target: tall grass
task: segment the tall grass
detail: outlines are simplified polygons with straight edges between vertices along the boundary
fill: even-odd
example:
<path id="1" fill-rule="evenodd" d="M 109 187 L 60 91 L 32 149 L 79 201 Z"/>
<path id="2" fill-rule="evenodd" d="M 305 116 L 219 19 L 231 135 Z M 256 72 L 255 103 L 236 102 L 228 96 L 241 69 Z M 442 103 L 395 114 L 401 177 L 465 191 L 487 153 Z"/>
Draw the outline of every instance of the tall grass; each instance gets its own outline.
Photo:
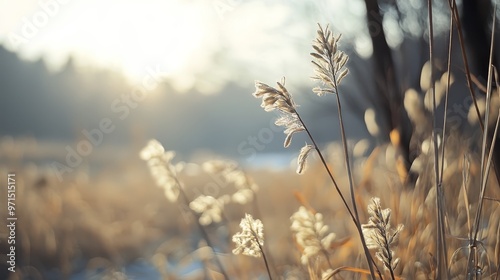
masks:
<path id="1" fill-rule="evenodd" d="M 237 244 L 235 253 L 243 252 L 254 257 L 263 257 L 268 277 L 272 278 L 272 271 L 282 277 L 320 279 L 366 278 L 381 279 L 498 279 L 500 256 L 499 232 L 500 226 L 499 187 L 495 178 L 490 178 L 494 145 L 500 120 L 499 108 L 492 108 L 492 95 L 499 95 L 498 89 L 492 90 L 494 67 L 491 67 L 486 91 L 485 112 L 477 111 L 485 124 L 493 124 L 491 137 L 489 125 L 485 125 L 482 133 L 467 135 L 447 129 L 446 113 L 443 118 L 443 131 L 437 130 L 438 106 L 443 94 L 446 111 L 451 85 L 456 78 L 450 73 L 451 59 L 449 55 L 448 68 L 440 80 L 434 80 L 436 73 L 433 51 L 434 40 L 431 1 L 429 1 L 429 47 L 430 61 L 423 67 L 421 79 L 424 83 L 425 97 L 411 88 L 404 96 L 404 105 L 413 126 L 415 139 L 420 139 L 419 152 L 408 171 L 397 155 L 401 150 L 398 131 L 391 131 L 391 142 L 374 149 L 361 168 L 353 166 L 342 114 L 342 94 L 338 85 L 347 74 L 347 55 L 339 49 L 340 36 L 334 36 L 328 27 L 319 26 L 312 53 L 315 78 L 321 84 L 312 91 L 321 96 L 328 94 L 335 96 L 342 142 L 340 146 L 341 156 L 332 161 L 325 156 L 331 150 L 319 146 L 300 113 L 292 95 L 286 88 L 284 79 L 275 87 L 256 81 L 254 97 L 262 99 L 261 107 L 266 111 L 277 111 L 279 115 L 276 124 L 285 128 L 285 148 L 289 146 L 295 133 L 305 133 L 310 141 L 300 151 L 297 161 L 297 174 L 313 173 L 315 178 L 323 177 L 317 168 L 325 170 L 329 182 L 319 181 L 320 188 L 311 192 L 310 187 L 295 194 L 301 208 L 291 216 L 291 233 L 300 258 L 287 266 L 283 264 L 270 268 L 269 258 L 280 253 L 270 248 L 265 254 L 263 231 L 268 231 L 267 238 L 273 235 L 274 225 L 266 225 L 266 220 L 273 214 L 260 211 L 258 206 L 251 209 L 263 216 L 264 225 L 259 221 L 258 231 L 248 229 L 253 222 L 248 214 L 242 221 L 247 221 L 242 232 L 232 237 Z M 258 268 L 253 271 L 243 270 L 236 276 L 223 274 L 225 278 L 253 278 Z M 230 202 L 222 197 L 212 199 L 222 206 Z M 335 197 L 321 186 L 333 185 Z M 449 53 L 455 19 L 452 12 Z M 404 176 L 411 173 L 417 174 L 416 180 L 409 180 Z M 320 162 L 313 161 L 310 155 L 315 150 Z M 360 183 L 355 183 L 355 173 L 360 174 Z M 307 161 L 313 162 L 314 168 L 306 168 Z M 339 211 L 336 201 L 340 201 L 344 211 Z M 350 225 L 341 224 L 345 219 L 353 221 Z M 323 214 L 317 211 L 315 207 L 323 207 Z M 399 225 L 393 229 L 391 219 Z M 326 226 L 324 217 L 332 221 Z M 229 219 L 220 223 L 232 224 Z M 494 121 L 490 121 L 491 115 L 496 116 Z M 392 208 L 382 208 L 386 203 Z M 474 152 L 478 146 L 481 153 Z"/>
<path id="2" fill-rule="evenodd" d="M 22 253 L 27 263 L 21 267 L 20 278 L 37 275 L 36 268 L 44 265 L 29 262 L 31 257 L 42 251 L 48 257 L 42 261 L 58 265 L 65 277 L 71 273 L 71 260 L 80 256 L 92 259 L 87 263 L 88 269 L 106 267 L 110 278 L 121 273 L 115 265 L 139 256 L 141 251 L 164 234 L 175 236 L 155 245 L 144 257 L 158 269 L 163 279 L 257 279 L 500 279 L 500 189 L 493 157 L 500 119 L 498 104 L 500 97 L 497 74 L 490 54 L 490 68 L 483 101 L 476 94 L 468 64 L 456 4 L 450 0 L 450 33 L 446 70 L 439 70 L 435 64 L 432 7 L 430 0 L 428 6 L 429 61 L 421 71 L 422 91 L 408 88 L 402 96 L 402 104 L 411 122 L 412 137 L 418 149 L 416 158 L 407 165 L 399 155 L 404 154 L 400 133 L 396 128 L 387 135 L 391 141 L 378 146 L 366 157 L 352 151 L 349 140 L 349 127 L 345 127 L 343 106 L 345 97 L 339 85 L 348 72 L 348 57 L 340 48 L 341 36 L 335 36 L 329 27 L 319 25 L 311 54 L 315 80 L 320 84 L 311 91 L 321 96 L 332 97 L 336 101 L 341 141 L 323 147 L 319 145 L 308 125 L 315 120 L 304 119 L 283 78 L 275 87 L 256 81 L 254 97 L 262 99 L 261 107 L 266 111 L 277 111 L 279 115 L 276 124 L 285 128 L 284 148 L 289 147 L 295 133 L 304 133 L 309 140 L 298 153 L 296 174 L 286 171 L 280 173 L 264 170 L 244 170 L 235 163 L 227 160 L 213 160 L 199 164 L 175 163 L 173 151 L 168 151 L 157 141 L 150 141 L 139 155 L 147 163 L 158 190 L 144 185 L 142 190 L 128 190 L 134 194 L 134 201 L 125 201 L 124 194 L 115 189 L 118 194 L 99 188 L 93 192 L 87 190 L 79 183 L 65 189 L 27 177 L 26 184 L 20 183 L 20 204 L 45 210 L 38 212 L 20 210 L 20 217 L 31 222 L 21 224 Z M 465 79 L 473 101 L 472 111 L 479 123 L 475 133 L 465 134 L 448 125 L 447 114 L 453 82 Z M 465 67 L 463 78 L 452 74 L 452 39 L 456 28 Z M 201 273 L 180 275 L 170 267 L 170 262 L 183 267 L 195 262 L 204 264 Z M 117 222 L 122 216 L 132 217 L 131 228 Z M 198 191 L 200 185 L 215 187 L 209 194 Z M 440 96 L 444 96 L 444 115 L 439 117 Z M 91 206 L 89 201 L 100 202 L 105 197 L 107 202 Z M 443 121 L 441 132 L 437 122 L 442 117 Z M 122 251 L 130 252 L 123 260 Z M 128 211 L 141 215 L 122 214 Z M 121 234 L 131 238 L 118 239 Z M 493 53 L 493 41 L 488 50 Z M 154 184 L 149 178 L 145 184 Z"/>

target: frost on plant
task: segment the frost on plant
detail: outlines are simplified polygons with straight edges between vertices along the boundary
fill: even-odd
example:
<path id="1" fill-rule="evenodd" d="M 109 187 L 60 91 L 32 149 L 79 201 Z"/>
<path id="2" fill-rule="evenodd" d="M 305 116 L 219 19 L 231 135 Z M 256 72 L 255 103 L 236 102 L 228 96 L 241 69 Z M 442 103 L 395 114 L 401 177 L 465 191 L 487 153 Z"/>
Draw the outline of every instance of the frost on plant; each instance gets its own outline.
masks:
<path id="1" fill-rule="evenodd" d="M 259 219 L 255 219 L 249 214 L 245 214 L 245 218 L 242 219 L 240 223 L 240 227 L 242 231 L 237 233 L 232 237 L 232 241 L 236 243 L 236 248 L 232 251 L 234 255 L 235 254 L 243 254 L 248 256 L 257 257 L 262 257 L 262 247 L 264 243 L 263 224 Z"/>
<path id="2" fill-rule="evenodd" d="M 391 209 L 382 209 L 379 198 L 376 197 L 371 199 L 371 202 L 368 207 L 368 212 L 370 216 L 368 224 L 362 224 L 363 233 L 366 239 L 368 249 L 377 249 L 376 256 L 384 265 L 385 268 L 392 271 L 396 268 L 399 262 L 399 258 L 394 259 L 394 251 L 392 251 L 391 247 L 398 239 L 399 235 L 403 228 L 402 224 L 398 225 L 396 229 L 392 229 L 390 223 Z"/>
<path id="3" fill-rule="evenodd" d="M 297 243 L 303 248 L 301 259 L 301 262 L 306 266 L 312 258 L 316 257 L 321 253 L 326 254 L 336 236 L 335 233 L 328 233 L 328 226 L 323 223 L 323 217 L 321 213 L 313 213 L 302 206 L 301 206 L 298 211 L 294 213 L 291 217 L 292 224 L 291 229 L 295 234 Z"/>
<path id="4" fill-rule="evenodd" d="M 177 199 L 180 191 L 180 186 L 176 176 L 176 167 L 171 162 L 175 155 L 174 151 L 165 151 L 163 146 L 156 140 L 150 140 L 145 148 L 140 153 L 140 157 L 147 162 L 150 171 L 157 185 L 163 189 L 168 200 L 174 203 Z"/>

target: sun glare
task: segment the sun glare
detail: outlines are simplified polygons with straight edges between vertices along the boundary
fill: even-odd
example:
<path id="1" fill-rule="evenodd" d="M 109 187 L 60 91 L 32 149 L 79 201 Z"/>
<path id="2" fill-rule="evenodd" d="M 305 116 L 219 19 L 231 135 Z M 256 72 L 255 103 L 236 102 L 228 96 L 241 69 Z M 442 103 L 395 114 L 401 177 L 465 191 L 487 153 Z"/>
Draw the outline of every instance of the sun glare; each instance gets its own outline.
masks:
<path id="1" fill-rule="evenodd" d="M 156 7 L 144 5 L 122 5 L 120 11 L 114 12 L 108 11 L 107 16 L 109 21 L 106 29 L 102 29 L 102 21 L 89 21 L 85 29 L 96 38 L 91 38 L 86 42 L 81 42 L 80 46 L 87 48 L 79 51 L 96 59 L 98 64 L 113 65 L 131 79 L 141 79 L 147 69 L 152 67 L 161 69 L 163 73 L 167 75 L 186 70 L 191 54 L 201 46 L 203 38 L 203 29 L 196 17 L 192 17 L 193 9 L 182 5 L 166 7 L 162 5 Z"/>
<path id="2" fill-rule="evenodd" d="M 79 63 L 113 69 L 121 72 L 133 81 L 141 80 L 150 68 L 160 69 L 164 75 L 177 75 L 181 72 L 189 70 L 190 60 L 193 55 L 202 45 L 208 29 L 203 23 L 203 8 L 199 5 L 179 0 L 169 1 L 149 1 L 139 2 L 111 0 L 105 1 L 89 0 L 91 1 L 72 1 L 58 7 L 52 7 L 52 15 L 42 7 L 31 6 L 26 15 L 19 18 L 17 26 L 13 27 L 11 32 L 7 32 L 7 45 L 9 40 L 9 34 L 15 33 L 21 36 L 26 24 L 31 24 L 37 20 L 43 19 L 42 13 L 46 13 L 47 23 L 42 27 L 34 27 L 36 32 L 30 40 L 16 49 L 23 57 L 32 58 L 43 55 L 51 68 L 64 63 L 68 55 L 73 55 Z"/>

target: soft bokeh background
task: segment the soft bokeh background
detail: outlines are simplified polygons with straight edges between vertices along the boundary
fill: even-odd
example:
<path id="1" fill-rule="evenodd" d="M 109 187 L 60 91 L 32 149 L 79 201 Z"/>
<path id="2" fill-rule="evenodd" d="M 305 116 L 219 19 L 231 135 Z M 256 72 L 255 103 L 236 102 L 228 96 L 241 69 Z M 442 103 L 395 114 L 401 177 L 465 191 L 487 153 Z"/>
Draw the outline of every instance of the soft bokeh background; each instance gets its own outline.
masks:
<path id="1" fill-rule="evenodd" d="M 36 140 L 38 146 L 48 151 L 56 158 L 65 155 L 65 145 L 75 148 L 77 141 L 83 137 L 82 131 L 98 128 L 100 120 L 108 117 L 116 127 L 85 159 L 108 158 L 106 150 L 125 148 L 124 153 L 134 151 L 130 145 L 141 145 L 149 138 L 159 138 L 167 147 L 187 156 L 204 149 L 247 160 L 255 147 L 246 145 L 249 137 L 258 137 L 260 129 L 272 126 L 272 116 L 262 113 L 252 96 L 254 79 L 272 83 L 284 77 L 314 129 L 325 123 L 332 125 L 331 100 L 321 100 L 311 94 L 310 43 L 314 37 L 317 23 L 330 24 L 343 36 L 342 47 L 351 57 L 351 67 L 371 56 L 371 44 L 365 22 L 365 9 L 362 1 L 238 1 L 234 0 L 180 1 L 60 1 L 2 1 L 0 32 L 2 67 L 2 114 L 1 135 L 18 138 L 28 137 Z M 383 23 L 390 47 L 401 47 L 404 34 L 421 36 L 423 31 L 413 12 L 405 16 L 403 28 L 398 27 L 396 10 L 388 10 Z M 353 89 L 348 94 L 370 90 L 370 82 L 363 88 L 351 83 L 361 77 L 370 79 L 363 65 L 345 83 Z M 348 117 L 354 128 L 348 137 L 359 139 L 367 135 L 361 118 Z M 281 152 L 281 134 L 274 133 L 273 138 L 260 152 Z M 317 130 L 320 142 L 338 139 L 334 125 L 330 131 Z M 422 4 L 418 1 L 410 1 L 400 6 L 409 10 L 418 9 Z M 127 102 L 134 90 L 145 96 L 144 100 Z M 14 140 L 6 137 L 6 145 Z"/>
<path id="2" fill-rule="evenodd" d="M 334 98 L 319 98 L 310 91 L 314 84 L 310 78 L 313 73 L 309 54 L 318 23 L 331 25 L 336 34 L 342 33 L 341 47 L 350 57 L 350 75 L 343 81 L 342 90 L 347 97 L 345 115 L 349 141 L 355 144 L 364 139 L 362 155 L 368 154 L 374 146 L 388 140 L 388 134 L 375 137 L 368 134 L 363 113 L 374 106 L 375 86 L 372 75 L 372 49 L 363 1 L 208 0 L 128 1 L 65 0 L 20 1 L 0 0 L 0 168 L 2 187 L 8 172 L 17 172 L 18 216 L 23 217 L 18 224 L 18 267 L 23 268 L 22 273 L 9 276 L 16 280 L 25 277 L 56 279 L 64 276 L 79 279 L 128 276 L 137 279 L 157 279 L 161 276 L 151 263 L 168 263 L 169 275 L 184 278 L 203 267 L 189 254 L 198 247 L 200 238 L 179 214 L 179 208 L 168 203 L 149 175 L 145 164 L 137 155 L 151 137 L 158 139 L 166 148 L 177 152 L 176 161 L 199 161 L 223 157 L 236 160 L 253 175 L 259 184 L 276 188 L 260 199 L 263 213 L 276 213 L 266 221 L 286 230 L 290 213 L 298 204 L 291 205 L 293 191 L 322 180 L 314 176 L 296 179 L 291 163 L 306 139 L 297 136 L 289 150 L 283 149 L 284 133 L 273 124 L 274 115 L 261 111 L 260 101 L 252 97 L 255 79 L 271 84 L 285 77 L 288 88 L 296 98 L 302 116 L 322 146 L 339 139 Z M 384 21 L 370 28 L 384 28 L 388 45 L 393 49 L 403 88 L 418 87 L 421 68 L 428 56 L 425 41 L 425 2 L 412 0 L 398 1 L 382 1 Z M 447 35 L 448 19 L 444 3 L 436 3 L 435 19 L 436 37 Z M 194 165 L 187 181 L 196 188 L 189 195 L 203 192 L 207 178 Z M 276 254 L 286 261 L 287 233 L 278 230 L 269 242 L 276 242 Z M 241 208 L 231 212 L 230 218 L 237 220 L 245 213 Z M 445 44 L 436 47 L 436 53 L 445 58 Z M 389 130 L 382 123 L 380 131 Z M 2 237 L 1 249 L 6 246 Z"/>

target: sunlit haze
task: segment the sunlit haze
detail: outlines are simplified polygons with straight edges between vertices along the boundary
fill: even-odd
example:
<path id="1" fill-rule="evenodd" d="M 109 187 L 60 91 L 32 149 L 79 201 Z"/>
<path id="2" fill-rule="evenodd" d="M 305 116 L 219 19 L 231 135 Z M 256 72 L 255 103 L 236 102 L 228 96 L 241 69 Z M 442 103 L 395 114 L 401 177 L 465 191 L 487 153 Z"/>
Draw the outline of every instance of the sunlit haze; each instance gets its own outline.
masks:
<path id="1" fill-rule="evenodd" d="M 13 10 L 9 17 L 1 16 L 2 40 L 11 49 L 17 50 L 25 58 L 34 59 L 44 55 L 49 67 L 56 68 L 65 62 L 69 54 L 74 56 L 81 65 L 89 64 L 119 70 L 129 78 L 140 79 L 146 68 L 160 66 L 163 72 L 171 75 L 185 71 L 205 43 L 210 32 L 206 13 L 202 5 L 194 5 L 179 1 L 133 1 L 24 1 L 12 7 L 11 1 L 2 1 L 1 11 Z"/>
<path id="2" fill-rule="evenodd" d="M 237 81 L 240 77 L 234 73 L 261 73 L 266 70 L 272 73 L 278 72 L 290 77 L 307 74 L 308 57 L 301 54 L 307 53 L 308 44 L 314 33 L 315 23 L 331 16 L 336 18 L 335 25 L 343 32 L 353 34 L 364 28 L 362 24 L 347 24 L 355 18 L 363 18 L 364 5 L 347 5 L 340 0 L 329 4 L 323 1 L 308 5 L 283 1 L 238 1 L 234 0 L 192 1 L 173 0 L 169 1 L 118 1 L 75 0 L 13 1 L 0 1 L 0 43 L 17 52 L 25 59 L 36 60 L 42 56 L 50 69 L 57 70 L 71 55 L 79 66 L 94 66 L 116 70 L 122 73 L 132 81 L 139 81 L 147 72 L 149 68 L 161 69 L 162 73 L 179 91 L 197 87 L 203 91 L 215 91 L 229 81 Z M 364 56 L 370 55 L 371 51 L 366 39 L 358 38 L 355 42 L 357 51 Z M 349 20 L 342 20 L 346 9 L 351 16 Z M 308 6 L 309 12 L 303 9 Z"/>

